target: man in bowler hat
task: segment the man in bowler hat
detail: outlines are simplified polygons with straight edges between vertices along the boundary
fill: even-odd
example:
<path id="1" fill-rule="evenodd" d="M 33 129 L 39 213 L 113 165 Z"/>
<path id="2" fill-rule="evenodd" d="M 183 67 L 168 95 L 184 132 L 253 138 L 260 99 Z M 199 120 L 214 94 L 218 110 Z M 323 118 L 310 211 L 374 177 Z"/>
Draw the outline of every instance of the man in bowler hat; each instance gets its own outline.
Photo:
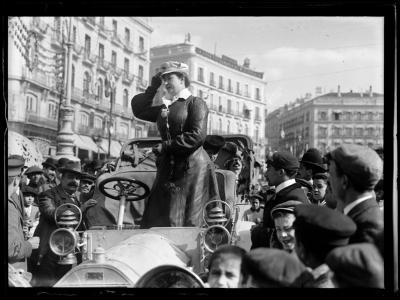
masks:
<path id="1" fill-rule="evenodd" d="M 310 203 L 300 184 L 296 182 L 295 177 L 299 167 L 299 162 L 290 152 L 275 152 L 267 162 L 267 170 L 266 175 L 269 185 L 275 186 L 276 195 L 265 204 L 263 220 L 262 225 L 254 227 L 251 233 L 252 245 L 252 249 L 259 247 L 270 247 L 271 235 L 273 234 L 275 226 L 271 215 L 271 211 L 275 206 L 290 200 L 299 201 L 305 204 Z"/>
<path id="2" fill-rule="evenodd" d="M 351 237 L 350 243 L 356 243 L 367 242 L 376 243 L 377 237 L 384 230 L 383 215 L 375 199 L 374 188 L 382 176 L 383 168 L 383 162 L 377 153 L 369 147 L 352 144 L 344 144 L 327 154 L 329 169 L 329 183 L 332 190 L 332 194 L 337 202 L 337 209 L 352 218 L 357 225 L 357 230 L 354 236 Z"/>
<path id="3" fill-rule="evenodd" d="M 295 214 L 296 218 L 293 224 L 295 231 L 296 244 L 295 249 L 297 254 L 300 259 L 308 268 L 295 283 L 297 287 L 329 288 L 334 287 L 332 280 L 333 273 L 325 263 L 326 257 L 330 251 L 337 247 L 347 245 L 351 236 L 356 232 L 356 224 L 347 216 L 338 211 L 322 206 L 311 205 L 299 205 L 295 207 Z"/>
<path id="4" fill-rule="evenodd" d="M 298 172 L 297 177 L 306 180 L 311 186 L 313 183 L 313 175 L 317 173 L 322 173 L 326 172 L 327 167 L 321 154 L 318 149 L 314 148 L 310 148 L 305 153 L 300 161 L 300 166 Z"/>

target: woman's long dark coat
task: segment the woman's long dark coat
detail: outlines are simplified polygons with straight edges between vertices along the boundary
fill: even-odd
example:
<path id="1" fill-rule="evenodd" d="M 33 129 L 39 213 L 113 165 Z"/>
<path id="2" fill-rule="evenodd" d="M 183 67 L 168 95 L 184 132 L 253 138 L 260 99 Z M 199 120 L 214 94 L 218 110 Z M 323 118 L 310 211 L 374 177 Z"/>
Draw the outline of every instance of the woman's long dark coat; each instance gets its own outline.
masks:
<path id="1" fill-rule="evenodd" d="M 168 118 L 165 113 L 166 105 L 152 106 L 152 101 L 157 91 L 150 86 L 145 93 L 134 96 L 131 103 L 133 114 L 140 119 L 152 122 L 156 122 L 163 142 L 163 150 L 157 159 L 157 175 L 145 209 L 141 228 L 172 226 L 176 227 L 185 226 L 201 226 L 203 222 L 202 215 L 202 209 L 207 202 L 218 198 L 218 188 L 213 164 L 202 146 L 207 134 L 208 107 L 203 99 L 191 96 L 187 99 L 179 99 L 169 106 Z M 169 126 L 167 129 L 167 121 Z"/>

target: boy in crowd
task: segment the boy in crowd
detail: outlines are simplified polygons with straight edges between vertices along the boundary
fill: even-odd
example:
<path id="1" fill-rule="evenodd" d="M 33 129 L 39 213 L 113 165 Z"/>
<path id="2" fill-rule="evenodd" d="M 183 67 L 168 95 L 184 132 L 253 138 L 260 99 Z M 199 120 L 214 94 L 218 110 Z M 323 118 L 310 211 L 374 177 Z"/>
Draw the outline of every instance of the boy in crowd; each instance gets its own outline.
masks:
<path id="1" fill-rule="evenodd" d="M 312 200 L 311 202 L 318 205 L 322 206 L 326 206 L 325 197 L 327 188 L 328 174 L 326 173 L 316 173 L 318 174 L 314 174 L 313 179 Z"/>
<path id="2" fill-rule="evenodd" d="M 257 224 L 261 223 L 263 219 L 263 208 L 261 208 L 260 204 L 263 200 L 262 196 L 255 194 L 250 196 L 251 207 L 247 210 L 244 213 L 242 219 L 244 221 L 248 221 L 253 222 Z"/>
<path id="3" fill-rule="evenodd" d="M 231 245 L 218 248 L 211 256 L 209 262 L 209 271 L 207 283 L 207 286 L 211 288 L 238 288 L 240 284 L 240 271 L 242 260 L 246 252 L 245 250 L 237 246 L 229 246 Z"/>

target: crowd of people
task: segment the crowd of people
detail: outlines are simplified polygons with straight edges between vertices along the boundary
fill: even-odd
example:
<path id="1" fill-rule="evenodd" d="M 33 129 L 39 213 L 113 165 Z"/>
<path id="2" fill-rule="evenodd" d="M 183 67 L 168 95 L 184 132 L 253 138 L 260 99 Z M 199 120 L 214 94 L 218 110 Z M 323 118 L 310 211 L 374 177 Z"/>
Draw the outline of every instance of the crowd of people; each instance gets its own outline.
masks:
<path id="1" fill-rule="evenodd" d="M 309 149 L 300 160 L 288 152 L 274 152 L 266 158 L 267 168 L 264 175 L 268 185 L 267 189 L 255 183 L 247 198 L 239 197 L 245 189 L 242 174 L 246 166 L 245 147 L 237 143 L 226 141 L 220 136 L 207 136 L 208 109 L 204 100 L 191 94 L 189 90 L 188 66 L 178 62 L 164 63 L 146 91 L 132 98 L 132 113 L 140 119 L 157 123 L 163 142 L 152 149 L 156 156 L 157 176 L 145 207 L 141 228 L 178 226 L 203 226 L 202 210 L 210 200 L 222 199 L 232 206 L 246 199 L 252 205 L 243 215 L 243 221 L 254 222 L 251 232 L 251 248 L 248 252 L 237 246 L 225 246 L 217 249 L 210 258 L 205 279 L 207 286 L 228 288 L 247 287 L 370 287 L 383 288 L 383 215 L 381 206 L 383 195 L 383 157 L 369 147 L 345 143 L 324 156 L 316 149 Z M 56 227 L 53 213 L 62 203 L 73 203 L 81 209 L 84 217 L 80 230 L 97 225 L 116 224 L 114 217 L 105 207 L 103 198 L 95 193 L 95 179 L 106 169 L 113 169 L 112 164 L 103 165 L 96 162 L 86 163 L 82 168 L 80 163 L 62 158 L 58 160 L 49 157 L 42 165 L 25 168 L 23 157 L 10 156 L 8 160 L 8 237 L 8 259 L 11 266 L 20 267 L 32 273 L 32 286 L 53 286 L 72 266 L 57 264 L 58 257 L 49 250 L 49 236 Z M 152 102 L 163 88 L 167 96 L 162 104 L 156 105 Z"/>
<path id="2" fill-rule="evenodd" d="M 21 270 L 29 275 L 28 280 L 32 286 L 51 286 L 70 270 L 72 266 L 58 264 L 59 257 L 50 250 L 49 240 L 52 232 L 58 228 L 54 216 L 56 208 L 65 203 L 70 203 L 79 207 L 83 217 L 79 230 L 85 230 L 94 225 L 116 225 L 115 217 L 105 208 L 104 199 L 99 192 L 95 194 L 95 182 L 98 176 L 112 167 L 112 163 L 107 163 L 96 160 L 82 164 L 78 161 L 72 161 L 66 158 L 57 159 L 50 157 L 43 162 L 42 167 L 36 166 L 26 167 L 24 157 L 17 155 L 11 155 L 8 160 L 8 259 L 10 266 L 16 270 Z"/>

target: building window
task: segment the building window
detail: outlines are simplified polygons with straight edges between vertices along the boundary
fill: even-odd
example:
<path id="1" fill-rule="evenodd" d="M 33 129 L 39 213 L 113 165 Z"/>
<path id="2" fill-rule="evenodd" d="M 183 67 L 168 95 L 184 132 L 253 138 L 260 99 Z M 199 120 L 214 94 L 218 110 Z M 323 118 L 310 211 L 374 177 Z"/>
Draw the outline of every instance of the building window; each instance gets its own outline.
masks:
<path id="1" fill-rule="evenodd" d="M 85 58 L 89 57 L 91 49 L 91 40 L 90 36 L 86 35 L 85 36 L 85 43 L 84 54 Z"/>
<path id="2" fill-rule="evenodd" d="M 258 143 L 259 135 L 259 130 L 256 126 L 254 133 L 255 138 L 255 142 Z"/>
<path id="3" fill-rule="evenodd" d="M 73 26 L 72 35 L 72 40 L 73 44 L 76 44 L 76 35 L 77 37 L 76 32 L 76 26 Z"/>
<path id="4" fill-rule="evenodd" d="M 357 112 L 355 115 L 355 120 L 360 121 L 362 119 L 362 115 L 361 112 Z"/>
<path id="5" fill-rule="evenodd" d="M 260 90 L 261 89 L 257 88 L 255 90 L 255 98 L 256 100 L 260 100 L 261 98 L 260 94 Z"/>
<path id="6" fill-rule="evenodd" d="M 334 127 L 333 130 L 333 135 L 337 137 L 338 135 L 339 137 L 341 133 L 341 129 L 338 127 Z"/>
<path id="7" fill-rule="evenodd" d="M 55 103 L 51 102 L 48 105 L 48 118 L 52 119 L 56 119 L 57 117 L 57 108 Z"/>
<path id="8" fill-rule="evenodd" d="M 249 134 L 248 130 L 248 126 L 249 125 L 245 124 L 245 135 L 248 135 Z"/>
<path id="9" fill-rule="evenodd" d="M 116 37 L 117 35 L 117 21 L 115 20 L 112 21 L 113 32 L 113 36 Z"/>
<path id="10" fill-rule="evenodd" d="M 142 65 L 139 65 L 138 68 L 138 76 L 140 80 L 142 80 L 144 76 L 144 69 Z"/>
<path id="11" fill-rule="evenodd" d="M 221 96 L 219 96 L 218 107 L 218 111 L 221 112 L 222 112 L 223 108 L 222 110 L 222 103 Z"/>
<path id="12" fill-rule="evenodd" d="M 218 123 L 219 125 L 218 129 L 220 134 L 222 133 L 222 121 L 220 118 Z"/>
<path id="13" fill-rule="evenodd" d="M 103 63 L 104 59 L 104 45 L 100 43 L 99 42 L 99 47 L 98 52 L 99 62 L 102 63 Z"/>
<path id="14" fill-rule="evenodd" d="M 117 62 L 117 53 L 114 51 L 112 51 L 111 59 L 111 63 L 113 66 L 113 68 L 116 68 Z"/>
<path id="15" fill-rule="evenodd" d="M 379 113 L 378 116 L 378 120 L 382 121 L 383 119 L 383 113 Z"/>
<path id="16" fill-rule="evenodd" d="M 352 128 L 345 128 L 344 131 L 345 137 L 351 137 L 352 135 Z"/>
<path id="17" fill-rule="evenodd" d="M 130 30 L 127 28 L 125 28 L 125 37 L 124 37 L 126 45 L 128 45 L 130 41 Z"/>
<path id="18" fill-rule="evenodd" d="M 373 113 L 372 112 L 368 112 L 367 117 L 367 118 L 369 121 L 373 120 Z"/>
<path id="19" fill-rule="evenodd" d="M 238 82 L 237 81 L 236 88 L 236 94 L 241 95 L 240 87 L 240 83 Z"/>
<path id="20" fill-rule="evenodd" d="M 322 137 L 323 138 L 327 136 L 327 128 L 322 127 L 318 127 L 318 137 Z"/>
<path id="21" fill-rule="evenodd" d="M 126 89 L 124 89 L 123 94 L 123 105 L 126 109 L 129 105 L 129 99 L 128 90 Z"/>
<path id="22" fill-rule="evenodd" d="M 128 135 L 128 125 L 123 123 L 122 122 L 119 126 L 119 131 L 122 136 L 127 137 Z"/>
<path id="23" fill-rule="evenodd" d="M 144 40 L 144 38 L 140 36 L 139 39 L 139 52 L 141 53 L 145 51 Z"/>
<path id="24" fill-rule="evenodd" d="M 249 88 L 248 84 L 245 84 L 245 95 L 246 97 L 250 97 L 249 92 Z"/>
<path id="25" fill-rule="evenodd" d="M 200 67 L 198 69 L 198 81 L 203 82 L 204 82 L 204 69 Z"/>
<path id="26" fill-rule="evenodd" d="M 306 127 L 305 130 L 304 134 L 306 139 L 307 138 L 309 137 L 309 127 Z"/>
<path id="27" fill-rule="evenodd" d="M 255 110 L 255 119 L 257 120 L 261 120 L 260 114 L 260 110 L 259 107 L 256 107 Z"/>
<path id="28" fill-rule="evenodd" d="M 363 128 L 356 128 L 355 131 L 355 136 L 358 137 L 362 137 L 363 135 Z"/>
<path id="29" fill-rule="evenodd" d="M 89 125 L 89 118 L 88 114 L 84 113 L 81 113 L 80 116 L 80 125 L 83 127 L 88 127 Z"/>
<path id="30" fill-rule="evenodd" d="M 223 77 L 221 76 L 219 76 L 219 89 L 224 89 L 223 81 Z"/>
<path id="31" fill-rule="evenodd" d="M 310 112 L 307 112 L 306 115 L 306 122 L 309 122 L 310 118 Z"/>
<path id="32" fill-rule="evenodd" d="M 101 129 L 102 129 L 103 123 L 101 118 L 99 117 L 95 117 L 94 120 L 94 128 Z"/>
<path id="33" fill-rule="evenodd" d="M 88 72 L 87 71 L 84 73 L 83 80 L 83 92 L 84 94 L 88 94 L 89 92 L 90 80 L 90 76 Z"/>
<path id="34" fill-rule="evenodd" d="M 227 124 L 227 134 L 230 134 L 230 121 L 228 121 Z"/>
<path id="35" fill-rule="evenodd" d="M 214 105 L 213 102 L 214 95 L 212 94 L 210 94 L 210 105 L 212 110 Z"/>
<path id="36" fill-rule="evenodd" d="M 374 129 L 370 127 L 371 128 L 367 128 L 366 133 L 367 131 L 367 136 L 372 137 L 374 134 Z"/>
<path id="37" fill-rule="evenodd" d="M 228 79 L 228 90 L 229 92 L 233 92 L 232 83 L 231 79 Z"/>
<path id="38" fill-rule="evenodd" d="M 142 131 L 143 131 L 141 127 L 135 127 L 135 138 L 141 138 L 143 135 Z"/>
<path id="39" fill-rule="evenodd" d="M 97 89 L 96 100 L 99 100 L 103 98 L 102 96 L 103 94 L 103 82 L 101 78 L 99 78 L 97 82 Z"/>
<path id="40" fill-rule="evenodd" d="M 336 121 L 340 120 L 340 117 L 341 113 L 335 112 L 333 114 L 333 120 Z"/>
<path id="41" fill-rule="evenodd" d="M 203 98 L 203 92 L 200 88 L 198 91 L 198 96 L 199 98 Z"/>
<path id="42" fill-rule="evenodd" d="M 319 119 L 322 120 L 327 120 L 327 112 L 323 111 L 321 111 L 320 114 Z"/>
<path id="43" fill-rule="evenodd" d="M 239 106 L 240 108 L 240 105 L 238 101 L 236 104 L 236 114 L 239 115 L 240 111 Z"/>
<path id="44" fill-rule="evenodd" d="M 124 58 L 124 70 L 127 76 L 129 73 L 129 60 L 128 58 Z"/>
<path id="45" fill-rule="evenodd" d="M 99 20 L 100 26 L 103 27 L 105 26 L 105 17 L 100 17 Z"/>
<path id="46" fill-rule="evenodd" d="M 74 87 L 75 85 L 75 67 L 76 66 L 72 65 L 71 76 L 71 86 Z"/>
<path id="47" fill-rule="evenodd" d="M 214 73 L 212 72 L 210 72 L 210 84 L 211 86 L 215 86 L 215 84 Z"/>
<path id="48" fill-rule="evenodd" d="M 230 115 L 232 112 L 232 102 L 229 98 L 227 101 L 227 110 L 229 111 L 227 111 Z"/>

